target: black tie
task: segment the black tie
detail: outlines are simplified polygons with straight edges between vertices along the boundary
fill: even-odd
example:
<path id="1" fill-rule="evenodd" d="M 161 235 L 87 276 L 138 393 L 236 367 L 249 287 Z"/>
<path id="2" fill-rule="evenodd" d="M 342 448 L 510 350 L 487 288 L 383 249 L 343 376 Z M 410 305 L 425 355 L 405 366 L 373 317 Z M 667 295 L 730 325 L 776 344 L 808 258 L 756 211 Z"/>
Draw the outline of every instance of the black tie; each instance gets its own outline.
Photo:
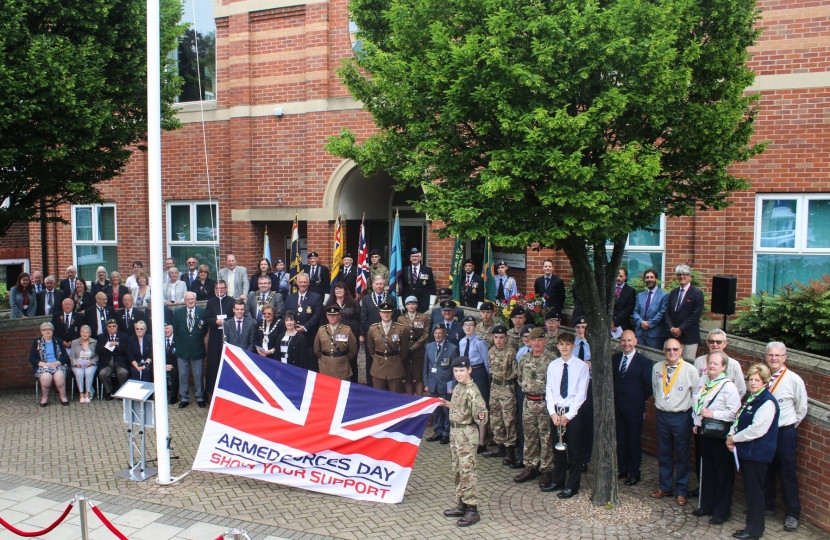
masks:
<path id="1" fill-rule="evenodd" d="M 69 328 L 70 322 L 70 316 L 67 314 L 65 314 L 65 324 L 66 328 Z"/>
<path id="2" fill-rule="evenodd" d="M 577 357 L 581 359 L 582 360 L 586 359 L 585 358 L 585 342 L 581 340 L 579 349 Z"/>
<path id="3" fill-rule="evenodd" d="M 560 394 L 562 397 L 564 399 L 568 397 L 568 364 L 564 362 L 563 367 L 563 371 L 561 380 L 560 385 Z"/>
<path id="4" fill-rule="evenodd" d="M 377 304 L 379 305 L 382 301 L 382 297 L 381 295 L 377 295 Z"/>
<path id="5" fill-rule="evenodd" d="M 237 328 L 238 336 L 241 343 L 241 336 L 242 338 L 241 331 L 241 321 L 237 320 Z"/>
<path id="6" fill-rule="evenodd" d="M 125 318 L 125 322 L 126 328 L 130 329 L 129 328 L 130 324 L 130 316 L 131 310 L 127 310 Z"/>
<path id="7" fill-rule="evenodd" d="M 316 271 L 316 267 L 312 267 L 311 270 L 311 275 L 310 277 L 312 282 L 314 279 Z"/>
<path id="8" fill-rule="evenodd" d="M 627 355 L 623 355 L 622 362 L 620 369 L 620 374 L 623 375 L 627 369 L 628 365 L 628 357 Z"/>
<path id="9" fill-rule="evenodd" d="M 545 280 L 545 291 L 547 291 L 549 287 L 550 280 L 551 279 L 546 277 Z"/>
<path id="10" fill-rule="evenodd" d="M 505 296 L 504 284 L 504 280 L 500 278 L 498 287 L 497 298 L 499 300 L 504 300 Z"/>
<path id="11" fill-rule="evenodd" d="M 464 356 L 469 357 L 470 341 L 468 337 L 465 347 Z"/>
<path id="12" fill-rule="evenodd" d="M 48 297 L 47 304 L 49 308 L 49 313 L 46 314 L 51 314 L 51 310 L 53 306 L 53 293 L 50 291 L 47 292 Z"/>

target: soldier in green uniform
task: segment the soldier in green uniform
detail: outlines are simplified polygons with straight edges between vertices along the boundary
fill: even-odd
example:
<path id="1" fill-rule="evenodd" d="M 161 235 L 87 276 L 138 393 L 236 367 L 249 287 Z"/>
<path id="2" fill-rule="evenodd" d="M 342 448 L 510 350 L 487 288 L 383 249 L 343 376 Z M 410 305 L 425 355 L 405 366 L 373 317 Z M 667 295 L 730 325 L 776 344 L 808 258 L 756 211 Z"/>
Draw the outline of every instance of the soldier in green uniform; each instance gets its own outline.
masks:
<path id="1" fill-rule="evenodd" d="M 560 314 L 556 308 L 551 308 L 545 315 L 546 338 L 547 338 L 545 349 L 559 357 L 559 352 L 557 347 L 559 332 L 559 327 L 561 320 Z"/>
<path id="2" fill-rule="evenodd" d="M 493 348 L 494 344 L 492 333 L 496 325 L 493 319 L 495 307 L 493 303 L 488 301 L 486 301 L 481 304 L 480 311 L 482 321 L 478 326 L 476 330 L 476 334 L 483 339 L 489 348 Z"/>
<path id="3" fill-rule="evenodd" d="M 515 448 L 517 437 L 516 415 L 517 407 L 515 388 L 517 365 L 515 360 L 516 352 L 507 345 L 507 328 L 501 324 L 493 329 L 492 336 L 495 346 L 489 350 L 489 360 L 492 376 L 490 399 L 490 425 L 493 432 L 493 440 L 497 447 L 483 453 L 484 457 L 504 457 L 503 464 L 508 466 L 516 461 Z"/>
<path id="4" fill-rule="evenodd" d="M 458 517 L 457 526 L 464 527 L 472 525 L 481 520 L 478 511 L 476 463 L 478 442 L 484 434 L 488 420 L 488 414 L 485 402 L 472 378 L 472 369 L 469 358 L 461 356 L 452 361 L 453 374 L 458 384 L 453 390 L 451 402 L 442 398 L 442 405 L 450 409 L 450 438 L 452 461 L 452 467 L 458 502 L 457 506 L 444 512 L 445 517 Z"/>
<path id="5" fill-rule="evenodd" d="M 520 483 L 528 481 L 542 474 L 540 486 L 550 485 L 554 466 L 554 457 L 552 445 L 552 437 L 551 420 L 546 407 L 546 382 L 548 365 L 558 356 L 545 349 L 545 329 L 535 327 L 529 334 L 531 349 L 520 358 L 518 379 L 525 396 L 522 419 L 524 434 L 524 470 L 514 478 L 515 482 Z"/>
<path id="6" fill-rule="evenodd" d="M 376 249 L 372 249 L 369 254 L 370 258 L 370 278 L 369 283 L 374 283 L 375 277 L 382 277 L 388 285 L 390 275 L 389 270 L 386 266 L 380 263 L 380 252 Z"/>
<path id="7" fill-rule="evenodd" d="M 513 327 L 508 331 L 507 338 L 507 345 L 517 351 L 519 351 L 523 345 L 521 334 L 522 329 L 526 323 L 526 314 L 525 309 L 521 306 L 516 306 L 511 312 L 510 317 Z"/>

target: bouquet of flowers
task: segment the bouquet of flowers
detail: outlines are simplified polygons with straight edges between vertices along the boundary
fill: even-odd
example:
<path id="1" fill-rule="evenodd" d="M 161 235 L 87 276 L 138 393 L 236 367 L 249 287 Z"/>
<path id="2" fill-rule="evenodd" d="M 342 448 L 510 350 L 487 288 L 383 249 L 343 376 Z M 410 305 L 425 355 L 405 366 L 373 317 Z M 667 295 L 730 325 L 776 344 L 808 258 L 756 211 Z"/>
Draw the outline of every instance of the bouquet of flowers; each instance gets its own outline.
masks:
<path id="1" fill-rule="evenodd" d="M 514 308 L 518 306 L 524 307 L 526 314 L 526 319 L 528 324 L 533 324 L 540 327 L 544 327 L 544 299 L 532 293 L 525 295 L 517 294 L 508 299 L 500 301 L 496 301 L 496 309 L 494 317 L 499 324 L 503 324 L 509 328 L 511 326 L 510 319 L 510 315 Z"/>

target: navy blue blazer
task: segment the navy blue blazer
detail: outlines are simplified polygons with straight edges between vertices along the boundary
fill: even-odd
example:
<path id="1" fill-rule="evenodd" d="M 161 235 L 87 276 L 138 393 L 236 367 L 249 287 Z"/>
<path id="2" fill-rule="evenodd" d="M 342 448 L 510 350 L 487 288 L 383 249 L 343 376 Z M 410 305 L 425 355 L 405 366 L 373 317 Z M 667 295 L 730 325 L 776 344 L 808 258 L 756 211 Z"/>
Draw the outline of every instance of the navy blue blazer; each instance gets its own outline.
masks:
<path id="1" fill-rule="evenodd" d="M 652 394 L 652 388 L 651 381 L 653 365 L 651 360 L 637 351 L 629 361 L 626 372 L 620 375 L 620 362 L 624 353 L 620 352 L 612 355 L 612 372 L 614 384 L 615 409 L 631 414 L 642 415 L 645 410 L 645 403 Z"/>
<path id="2" fill-rule="evenodd" d="M 301 311 L 297 309 L 297 305 L 299 297 L 298 293 L 289 294 L 285 300 L 283 313 L 289 310 L 294 311 L 297 315 L 297 323 L 305 328 L 308 338 L 307 343 L 311 342 L 315 336 L 319 327 L 323 311 L 322 299 L 323 297 L 309 289 L 306 293 Z"/>
<path id="3" fill-rule="evenodd" d="M 681 336 L 678 338 L 681 344 L 685 345 L 698 344 L 700 341 L 700 320 L 704 306 L 704 297 L 702 291 L 696 287 L 690 284 L 688 292 L 684 297 L 681 304 L 677 310 L 678 297 L 680 289 L 676 288 L 669 293 L 667 311 L 667 324 L 668 328 L 674 327 L 679 328 L 682 332 Z"/>
<path id="4" fill-rule="evenodd" d="M 628 330 L 632 329 L 631 320 L 635 307 L 636 301 L 636 293 L 635 289 L 626 283 L 623 286 L 619 297 L 615 299 L 613 311 L 613 322 L 615 326 L 620 327 L 624 330 Z"/>
<path id="5" fill-rule="evenodd" d="M 459 355 L 457 344 L 454 344 L 445 339 L 443 348 L 440 357 L 436 358 L 436 353 L 437 347 L 435 342 L 428 343 L 425 348 L 424 370 L 423 377 L 424 385 L 428 387 L 430 391 L 438 395 L 444 396 L 448 395 L 447 388 L 447 383 L 453 380 L 453 371 L 451 366 L 452 360 Z"/>
<path id="6" fill-rule="evenodd" d="M 152 344 L 152 337 L 149 333 L 142 338 L 143 342 L 143 356 L 141 353 L 137 336 L 130 336 L 128 340 L 127 349 L 127 358 L 129 363 L 136 362 L 148 359 L 153 359 Z"/>

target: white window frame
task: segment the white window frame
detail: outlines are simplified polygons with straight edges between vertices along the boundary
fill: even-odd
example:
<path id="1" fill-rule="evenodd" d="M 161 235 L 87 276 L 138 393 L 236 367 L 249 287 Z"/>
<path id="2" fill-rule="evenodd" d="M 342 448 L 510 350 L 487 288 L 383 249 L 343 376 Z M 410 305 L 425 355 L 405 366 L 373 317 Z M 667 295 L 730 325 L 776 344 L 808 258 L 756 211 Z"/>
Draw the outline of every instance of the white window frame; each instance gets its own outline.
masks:
<path id="1" fill-rule="evenodd" d="M 173 246 L 182 246 L 197 245 L 210 246 L 215 244 L 218 251 L 220 239 L 219 215 L 219 205 L 217 200 L 178 200 L 167 202 L 166 207 L 167 234 L 171 235 L 166 237 L 167 250 L 167 257 L 171 256 Z M 197 225 L 196 207 L 199 205 L 214 205 L 216 209 L 216 223 L 213 224 L 216 231 L 216 239 L 207 241 L 203 240 L 197 240 Z M 189 225 L 191 233 L 191 240 L 173 240 L 172 229 L 172 206 L 190 206 L 190 220 Z"/>
<path id="2" fill-rule="evenodd" d="M 116 203 L 106 203 L 102 204 L 72 205 L 71 210 L 72 244 L 72 258 L 74 267 L 78 269 L 77 252 L 76 246 L 92 246 L 101 247 L 118 246 L 118 225 L 117 214 L 118 212 Z M 113 208 L 114 212 L 114 240 L 97 240 L 98 236 L 98 218 L 97 211 L 102 208 Z M 76 217 L 76 208 L 89 208 L 93 210 L 92 229 L 92 240 L 77 240 Z"/>
<path id="3" fill-rule="evenodd" d="M 810 194 L 798 193 L 767 193 L 765 194 L 756 194 L 752 268 L 752 290 L 755 294 L 757 282 L 757 255 L 762 254 L 803 255 L 830 255 L 830 248 L 807 248 L 808 219 L 808 205 L 811 200 L 830 200 L 830 193 L 814 193 Z M 762 210 L 763 202 L 769 200 L 796 200 L 796 208 L 795 240 L 793 248 L 773 247 L 761 247 Z"/>
<path id="4" fill-rule="evenodd" d="M 661 263 L 663 276 L 661 281 L 665 282 L 667 272 L 665 259 L 666 255 L 666 234 L 667 218 L 665 214 L 661 214 L 659 225 L 660 229 L 659 238 L 659 244 L 656 246 L 635 246 L 631 247 L 629 243 L 630 238 L 630 234 L 627 236 L 624 251 L 626 254 L 639 253 L 661 253 Z M 613 243 L 606 243 L 608 250 L 613 249 Z M 630 279 L 637 276 L 629 276 Z"/>

